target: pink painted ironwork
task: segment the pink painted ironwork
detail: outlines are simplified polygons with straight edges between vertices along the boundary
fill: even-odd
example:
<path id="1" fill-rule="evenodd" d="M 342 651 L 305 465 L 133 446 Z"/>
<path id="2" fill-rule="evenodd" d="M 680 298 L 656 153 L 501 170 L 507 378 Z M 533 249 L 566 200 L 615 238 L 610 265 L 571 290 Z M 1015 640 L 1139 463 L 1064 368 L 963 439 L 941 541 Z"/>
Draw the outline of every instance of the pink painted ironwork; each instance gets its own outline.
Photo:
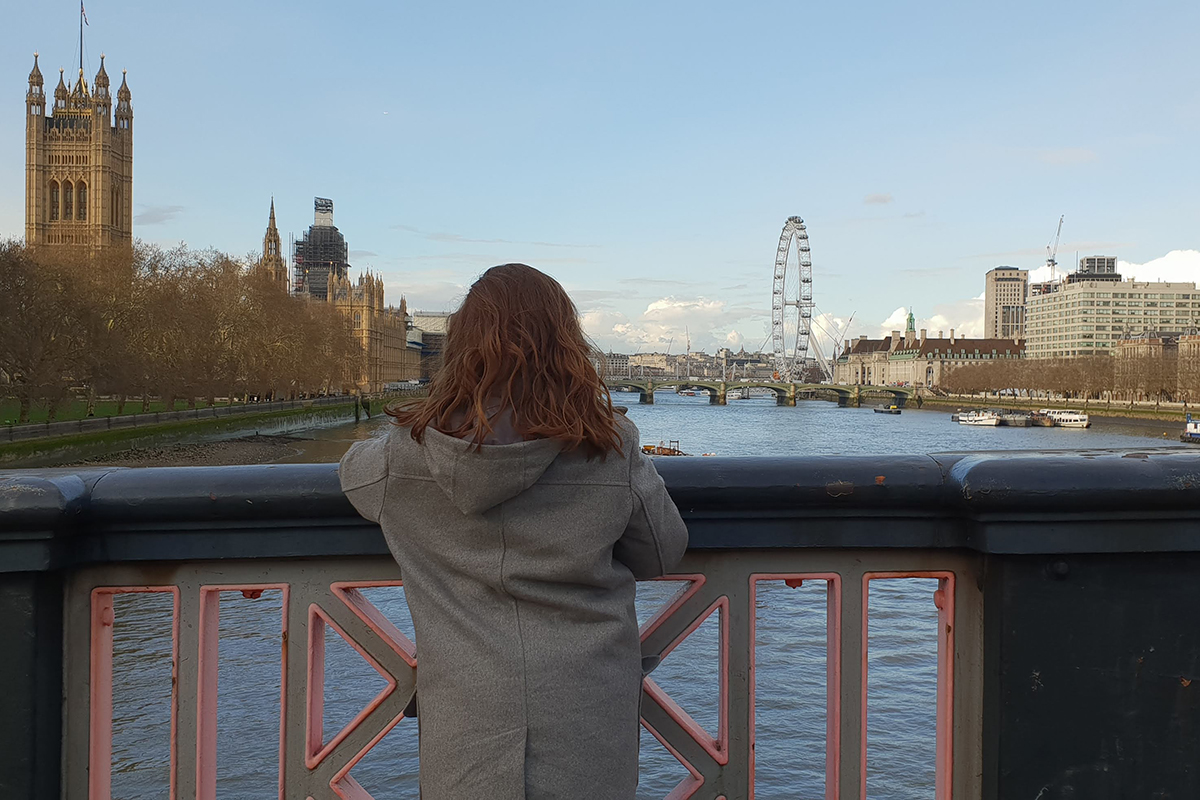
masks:
<path id="1" fill-rule="evenodd" d="M 936 800 L 951 800 L 953 782 L 953 703 L 954 681 L 954 618 L 955 573 L 944 571 L 888 571 L 890 572 L 864 572 L 862 584 L 862 627 L 861 664 L 862 726 L 861 773 L 861 797 L 866 798 L 867 756 L 868 626 L 870 581 L 875 580 L 913 578 L 938 579 L 938 588 L 933 599 L 938 610 L 938 656 L 937 660 L 935 794 Z"/>
<path id="2" fill-rule="evenodd" d="M 116 594 L 167 593 L 172 595 L 172 661 L 170 770 L 169 800 L 177 797 L 176 773 L 180 607 L 180 594 L 177 586 L 125 586 L 97 587 L 91 592 L 89 725 L 88 790 L 90 800 L 111 800 L 113 644 L 114 607 L 113 599 Z"/>
<path id="3" fill-rule="evenodd" d="M 642 725 L 689 771 L 689 776 L 681 781 L 663 800 L 686 800 L 694 795 L 704 782 L 703 777 L 690 762 L 686 760 L 672 744 L 653 727 L 643 720 Z"/>
<path id="4" fill-rule="evenodd" d="M 758 573 L 750 575 L 750 608 L 756 609 L 758 583 L 766 581 L 782 581 L 788 588 L 800 588 L 806 580 L 818 580 L 827 583 L 826 670 L 826 800 L 837 800 L 839 795 L 841 708 L 840 696 L 841 688 L 841 625 L 840 621 L 842 577 L 836 573 Z M 750 743 L 748 773 L 750 796 L 753 797 L 755 774 L 755 748 L 756 728 L 755 724 L 756 662 L 756 615 L 752 613 L 749 619 L 751 648 L 749 656 L 749 737 Z"/>
<path id="5" fill-rule="evenodd" d="M 331 592 L 348 606 L 350 610 L 363 620 L 371 630 L 390 646 L 411 667 L 415 669 L 417 665 L 415 644 L 393 623 L 374 606 L 359 590 L 365 588 L 403 587 L 403 581 L 373 582 L 360 582 L 336 582 L 331 585 Z"/>
<path id="6" fill-rule="evenodd" d="M 723 765 L 728 763 L 727 737 L 728 725 L 726 708 L 728 704 L 728 598 L 723 596 L 712 604 L 663 650 L 660 657 L 664 659 L 685 639 L 701 626 L 714 612 L 718 613 L 719 631 L 719 708 L 717 737 L 713 737 L 671 698 L 662 689 L 652 678 L 646 677 L 643 682 L 646 693 L 718 763 Z"/>
<path id="7" fill-rule="evenodd" d="M 306 766 L 311 770 L 318 766 L 323 759 L 371 714 L 396 688 L 396 679 L 381 666 L 362 646 L 331 619 L 327 613 L 315 604 L 309 606 L 309 630 L 306 741 Z M 325 626 L 329 626 L 350 645 L 384 678 L 386 685 L 368 704 L 327 743 L 323 744 L 324 678 Z"/>
<path id="8" fill-rule="evenodd" d="M 239 592 L 250 600 L 275 589 L 283 595 L 279 798 L 372 800 L 350 772 L 404 717 L 397 688 L 414 686 L 418 647 L 366 597 L 365 589 L 403 586 L 393 562 L 383 558 L 317 566 L 301 563 L 199 565 L 190 573 L 180 571 L 179 586 L 153 586 L 155 571 L 135 565 L 110 573 L 112 586 L 81 579 L 75 614 L 87 638 L 69 638 L 68 648 L 88 648 L 86 705 L 70 704 L 67 713 L 86 722 L 82 769 L 68 751 L 70 792 L 96 800 L 111 800 L 113 597 L 121 593 L 160 592 L 173 595 L 170 799 L 191 791 L 191 764 L 184 776 L 178 766 L 195 752 L 195 799 L 216 800 L 219 605 L 222 592 Z M 777 581 L 795 588 L 816 580 L 826 584 L 826 800 L 859 800 L 865 795 L 866 751 L 867 624 L 870 581 L 897 578 L 937 578 L 935 601 L 939 612 L 936 754 L 936 800 L 950 800 L 955 786 L 973 786 L 974 762 L 956 773 L 955 726 L 973 729 L 979 720 L 955 720 L 955 691 L 977 690 L 973 682 L 955 688 L 957 632 L 971 654 L 978 652 L 980 632 L 968 612 L 965 627 L 956 632 L 956 603 L 960 592 L 968 610 L 979 608 L 971 580 L 956 581 L 956 572 L 974 562 L 951 558 L 934 563 L 955 569 L 911 569 L 930 562 L 920 555 L 876 553 L 864 558 L 834 553 L 745 552 L 688 554 L 692 572 L 664 577 L 680 587 L 640 628 L 644 655 L 666 658 L 716 613 L 719 635 L 718 724 L 709 732 L 650 677 L 644 680 L 643 726 L 683 765 L 688 775 L 667 795 L 670 800 L 754 797 L 756 642 L 755 602 L 760 582 Z M 386 686 L 328 742 L 323 739 L 326 629 L 331 628 L 382 676 Z M 194 630 L 196 639 L 185 640 L 183 652 L 197 657 L 183 672 L 189 685 L 180 687 L 181 636 Z M 188 698 L 183 710 L 189 713 L 195 691 L 196 726 L 179 727 L 180 697 Z M 967 693 L 967 714 L 979 704 Z M 977 672 L 968 671 L 966 681 L 977 681 Z M 971 738 L 958 738 L 966 752 Z M 966 669 L 979 669 L 969 656 Z M 812 563 L 814 570 L 794 569 Z"/>
<path id="9" fill-rule="evenodd" d="M 217 724 L 220 598 L 221 592 L 240 592 L 245 599 L 260 599 L 264 591 L 277 590 L 281 592 L 281 639 L 283 643 L 281 660 L 278 789 L 280 800 L 285 800 L 287 673 L 288 607 L 289 585 L 284 583 L 244 585 L 208 585 L 200 587 L 199 619 L 197 628 L 199 637 L 198 658 L 196 763 L 196 800 L 216 800 L 217 750 Z"/>
<path id="10" fill-rule="evenodd" d="M 405 715 L 401 713 L 389 722 L 382 730 L 377 733 L 363 749 L 356 754 L 338 771 L 330 782 L 330 786 L 336 795 L 343 800 L 374 800 L 371 795 L 348 774 L 361 760 L 372 749 L 399 723 L 404 719 Z"/>
<path id="11" fill-rule="evenodd" d="M 707 580 L 703 574 L 681 574 L 658 578 L 655 582 L 677 582 L 686 583 L 656 613 L 641 626 L 640 631 L 641 640 L 645 641 L 648 637 L 661 627 L 664 621 L 673 614 L 698 592 Z"/>

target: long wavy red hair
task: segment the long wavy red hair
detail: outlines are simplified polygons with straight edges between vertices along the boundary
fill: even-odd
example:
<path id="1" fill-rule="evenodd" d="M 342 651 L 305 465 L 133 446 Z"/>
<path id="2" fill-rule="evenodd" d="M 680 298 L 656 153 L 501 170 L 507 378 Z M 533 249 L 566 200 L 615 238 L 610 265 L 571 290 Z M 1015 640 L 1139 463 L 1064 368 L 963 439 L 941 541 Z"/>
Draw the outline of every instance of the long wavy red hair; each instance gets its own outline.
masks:
<path id="1" fill-rule="evenodd" d="M 582 447 L 590 457 L 622 449 L 610 393 L 592 361 L 595 351 L 582 331 L 577 309 L 561 285 L 551 277 L 525 264 L 506 264 L 488 269 L 472 286 L 458 311 L 450 317 L 440 368 L 430 381 L 428 397 L 386 409 L 398 425 L 411 428 L 413 440 L 420 442 L 427 427 L 480 445 L 493 430 L 492 421 L 505 410 L 511 410 L 511 426 L 526 439 L 553 438 L 562 441 L 566 452 Z"/>

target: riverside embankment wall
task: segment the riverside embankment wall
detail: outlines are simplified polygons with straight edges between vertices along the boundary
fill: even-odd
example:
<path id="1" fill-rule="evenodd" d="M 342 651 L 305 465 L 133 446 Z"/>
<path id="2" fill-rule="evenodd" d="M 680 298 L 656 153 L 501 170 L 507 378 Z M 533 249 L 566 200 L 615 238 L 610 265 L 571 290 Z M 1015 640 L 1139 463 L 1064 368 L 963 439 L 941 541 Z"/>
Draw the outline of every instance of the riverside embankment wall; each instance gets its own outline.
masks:
<path id="1" fill-rule="evenodd" d="M 171 413 L 176 418 L 157 422 L 141 419 L 136 427 L 128 426 L 105 427 L 103 420 L 87 420 L 97 429 L 83 432 L 0 443 L 0 468 L 25 468 L 70 463 L 124 451 L 232 439 L 252 435 L 281 435 L 338 424 L 357 419 L 362 413 L 358 398 L 347 397 L 336 403 L 320 404 L 298 400 L 293 406 L 229 415 L 211 415 L 212 409 Z M 381 413 L 384 405 L 393 398 L 371 399 L 372 414 Z"/>

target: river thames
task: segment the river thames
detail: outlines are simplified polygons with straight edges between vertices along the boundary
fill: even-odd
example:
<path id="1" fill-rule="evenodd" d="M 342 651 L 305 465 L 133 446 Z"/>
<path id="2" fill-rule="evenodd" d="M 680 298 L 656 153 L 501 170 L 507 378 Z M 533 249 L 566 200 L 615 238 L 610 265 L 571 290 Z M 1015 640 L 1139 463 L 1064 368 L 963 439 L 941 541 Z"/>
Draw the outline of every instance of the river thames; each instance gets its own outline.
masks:
<path id="1" fill-rule="evenodd" d="M 660 391 L 653 406 L 638 405 L 636 393 L 614 395 L 641 430 L 644 444 L 676 440 L 684 452 L 725 456 L 930 453 L 971 450 L 1128 449 L 1178 447 L 1179 423 L 1093 418 L 1092 429 L 967 427 L 950 422 L 949 412 L 910 409 L 895 417 L 814 400 L 783 408 L 767 397 L 730 401 L 727 407 L 711 406 L 704 396 L 686 397 Z M 868 796 L 893 800 L 933 798 L 937 618 L 932 579 L 873 581 L 870 597 L 868 712 Z M 796 590 L 771 582 L 760 588 L 757 613 L 756 796 L 762 798 L 823 798 L 825 750 L 825 586 L 806 584 Z M 279 598 L 266 592 L 261 599 L 222 598 L 218 717 L 218 797 L 236 799 L 276 797 L 278 776 Z M 160 596 L 119 596 L 114 631 L 114 742 L 113 797 L 135 800 L 166 797 L 168 767 L 170 658 L 169 611 Z M 703 728 L 715 732 L 717 724 L 717 629 L 712 617 L 665 659 L 652 676 Z M 403 720 L 351 773 L 377 800 L 417 797 L 416 728 Z M 383 682 L 348 646 L 330 643 L 326 671 L 326 739 L 332 736 L 381 689 Z M 353 441 L 382 433 L 386 420 L 308 431 L 281 462 L 337 461 Z M 643 730 L 639 798 L 662 798 L 687 774 L 681 764 Z M 368 597 L 411 636 L 401 590 L 371 590 Z M 638 587 L 638 618 L 647 619 L 673 592 L 668 583 L 650 582 Z"/>

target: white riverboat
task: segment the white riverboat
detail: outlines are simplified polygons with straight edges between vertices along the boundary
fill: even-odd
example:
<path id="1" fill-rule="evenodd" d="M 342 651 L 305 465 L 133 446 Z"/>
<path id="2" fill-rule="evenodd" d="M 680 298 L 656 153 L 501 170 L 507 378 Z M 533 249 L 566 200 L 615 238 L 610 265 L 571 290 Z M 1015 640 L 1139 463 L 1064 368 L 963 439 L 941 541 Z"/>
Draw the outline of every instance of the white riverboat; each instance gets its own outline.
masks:
<path id="1" fill-rule="evenodd" d="M 993 412 L 984 410 L 974 410 L 967 413 L 959 414 L 957 420 L 959 424 L 975 426 L 999 426 L 1001 421 L 999 415 Z"/>
<path id="2" fill-rule="evenodd" d="M 1056 427 L 1079 428 L 1086 428 L 1090 427 L 1090 420 L 1087 414 L 1080 412 L 1067 410 L 1045 409 L 1041 409 L 1038 413 L 1051 420 Z"/>
<path id="3" fill-rule="evenodd" d="M 1184 433 L 1180 437 L 1181 441 L 1200 444 L 1200 419 L 1194 419 L 1189 412 L 1186 421 Z"/>

